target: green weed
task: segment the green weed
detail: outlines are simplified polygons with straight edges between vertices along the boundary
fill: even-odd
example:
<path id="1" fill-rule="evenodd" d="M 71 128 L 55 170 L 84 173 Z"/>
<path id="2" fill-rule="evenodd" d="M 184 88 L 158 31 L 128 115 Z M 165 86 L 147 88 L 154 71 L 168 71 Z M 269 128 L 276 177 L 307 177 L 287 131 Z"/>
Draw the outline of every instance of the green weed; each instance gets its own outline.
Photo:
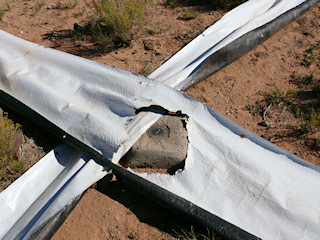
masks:
<path id="1" fill-rule="evenodd" d="M 10 11 L 11 10 L 11 6 L 9 2 L 7 2 L 5 3 L 6 7 L 6 11 Z"/>
<path id="2" fill-rule="evenodd" d="M 154 70 L 154 68 L 152 64 L 152 62 L 147 61 L 144 67 L 140 72 L 141 75 L 146 76 L 150 75 Z"/>
<path id="3" fill-rule="evenodd" d="M 81 8 L 78 12 L 74 13 L 74 17 L 78 18 L 79 17 L 83 16 L 85 12 L 85 8 Z"/>
<path id="4" fill-rule="evenodd" d="M 2 20 L 4 16 L 6 11 L 10 11 L 11 10 L 11 6 L 9 2 L 7 2 L 6 1 L 5 6 L 0 6 L 0 21 Z"/>
<path id="5" fill-rule="evenodd" d="M 315 139 L 315 144 L 317 148 L 320 148 L 320 134 L 319 131 Z"/>
<path id="6" fill-rule="evenodd" d="M 187 20 L 189 20 L 197 18 L 199 14 L 199 11 L 187 11 L 185 14 L 185 15 L 184 19 Z"/>
<path id="7" fill-rule="evenodd" d="M 147 28 L 146 27 L 146 32 L 151 35 L 154 35 L 158 33 L 162 33 L 163 31 L 163 27 L 162 29 L 159 25 L 155 24 L 152 24 L 152 25 Z"/>
<path id="8" fill-rule="evenodd" d="M 320 39 L 316 44 L 312 45 L 306 52 L 305 57 L 303 61 L 305 64 L 305 65 L 309 66 L 313 64 L 316 60 L 320 60 L 320 51 L 319 53 L 320 47 Z"/>
<path id="9" fill-rule="evenodd" d="M 21 146 L 22 133 L 19 124 L 15 124 L 9 119 L 1 113 L 0 116 L 0 181 L 5 182 L 10 181 L 16 177 L 16 175 L 20 175 L 24 169 L 24 163 L 22 159 L 19 155 L 19 143 Z"/>
<path id="10" fill-rule="evenodd" d="M 2 9 L 0 9 L 0 22 L 2 20 L 5 14 L 5 11 Z"/>
<path id="11" fill-rule="evenodd" d="M 305 113 L 298 108 L 296 111 L 296 114 L 299 120 L 298 124 L 297 122 L 298 127 L 299 127 L 306 132 L 310 132 L 312 133 L 316 132 L 320 130 L 320 111 L 318 110 L 313 109 L 313 108 Z"/>
<path id="12" fill-rule="evenodd" d="M 292 134 L 296 134 L 296 137 L 305 142 L 306 146 L 312 147 L 309 143 L 312 140 L 316 149 L 320 149 L 320 87 L 319 70 L 320 50 L 320 40 L 305 51 L 306 54 L 303 60 L 305 66 L 309 66 L 312 64 L 316 64 L 316 68 L 314 68 L 306 74 L 296 75 L 295 71 L 290 75 L 291 80 L 288 82 L 295 84 L 298 88 L 298 92 L 291 90 L 286 91 L 274 85 L 270 87 L 269 91 L 266 95 L 265 102 L 268 106 L 265 111 L 261 111 L 263 119 L 263 124 L 266 123 L 266 126 L 271 126 L 272 121 L 276 123 L 280 122 L 282 126 L 288 127 Z"/>
<path id="13" fill-rule="evenodd" d="M 293 72 L 294 73 L 290 75 L 291 79 L 293 79 L 288 82 L 293 83 L 298 86 L 299 89 L 304 89 L 310 86 L 307 86 L 314 80 L 314 76 L 313 72 L 309 74 L 302 74 L 298 76 Z"/>
<path id="14" fill-rule="evenodd" d="M 182 46 L 184 46 L 186 45 L 194 39 L 206 29 L 206 27 L 204 27 L 199 29 L 193 30 L 188 30 L 188 32 L 184 34 L 180 33 L 177 33 L 175 37 L 175 39 L 179 40 L 180 41 Z"/>
<path id="15" fill-rule="evenodd" d="M 58 1 L 56 4 L 56 8 L 59 9 L 71 9 L 75 8 L 78 4 L 78 2 L 76 1 Z"/>
<path id="16" fill-rule="evenodd" d="M 166 0 L 165 4 L 166 2 L 166 6 L 167 5 L 171 7 L 173 7 L 173 8 L 178 6 L 178 0 Z"/>
<path id="17" fill-rule="evenodd" d="M 128 45 L 135 35 L 136 35 L 140 32 L 147 22 L 145 8 L 153 4 L 153 0 L 92 0 L 93 8 L 93 12 L 92 19 L 90 24 L 91 28 L 91 34 L 95 43 L 103 47 L 103 48 L 107 48 L 114 44 L 113 48 L 120 45 Z"/>
<path id="18" fill-rule="evenodd" d="M 43 1 L 38 2 L 35 6 L 34 13 L 31 15 L 35 16 L 41 9 L 45 4 L 45 2 Z"/>
<path id="19" fill-rule="evenodd" d="M 300 83 L 304 85 L 306 85 L 310 84 L 314 77 L 313 73 L 309 74 L 305 74 L 300 77 Z"/>
<path id="20" fill-rule="evenodd" d="M 290 104 L 292 100 L 293 101 L 294 101 L 297 95 L 296 91 L 292 90 L 285 91 L 275 85 L 272 85 L 269 90 L 269 92 L 267 95 L 267 101 L 269 104 L 273 104 L 275 105 L 281 103 L 285 103 Z"/>

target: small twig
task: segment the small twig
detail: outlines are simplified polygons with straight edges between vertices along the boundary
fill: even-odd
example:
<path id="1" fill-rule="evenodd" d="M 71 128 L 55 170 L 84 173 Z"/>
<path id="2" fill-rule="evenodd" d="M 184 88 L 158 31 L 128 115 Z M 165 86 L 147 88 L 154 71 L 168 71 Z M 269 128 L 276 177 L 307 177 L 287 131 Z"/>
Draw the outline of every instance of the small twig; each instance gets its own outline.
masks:
<path id="1" fill-rule="evenodd" d="M 145 70 L 146 69 L 149 67 L 150 63 L 151 62 L 148 62 L 143 69 L 144 72 Z"/>
<path id="2" fill-rule="evenodd" d="M 43 20 L 40 20 L 38 26 L 42 28 L 52 32 L 53 34 L 58 33 L 56 31 L 52 30 L 41 25 L 42 21 Z"/>
<path id="3" fill-rule="evenodd" d="M 128 59 L 126 58 L 122 58 L 124 59 L 116 57 L 114 54 L 111 54 L 112 57 L 119 61 L 121 61 L 127 64 L 128 63 Z"/>
<path id="4" fill-rule="evenodd" d="M 298 151 L 301 157 L 303 156 L 303 153 L 298 146 L 298 142 L 296 140 L 296 148 Z"/>
<path id="5" fill-rule="evenodd" d="M 263 115 L 263 119 L 265 123 L 269 126 L 273 125 L 272 124 L 271 120 L 270 122 L 266 120 L 266 114 L 270 107 L 271 107 L 272 103 L 271 102 L 265 111 L 264 111 Z"/>

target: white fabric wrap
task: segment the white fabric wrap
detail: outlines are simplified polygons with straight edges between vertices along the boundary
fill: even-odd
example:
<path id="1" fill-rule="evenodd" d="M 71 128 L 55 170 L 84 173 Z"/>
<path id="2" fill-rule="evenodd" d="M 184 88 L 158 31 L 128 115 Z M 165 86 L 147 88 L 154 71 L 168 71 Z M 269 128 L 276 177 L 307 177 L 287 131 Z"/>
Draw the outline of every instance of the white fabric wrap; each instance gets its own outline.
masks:
<path id="1" fill-rule="evenodd" d="M 320 234 L 320 179 L 319 168 L 249 132 L 200 103 L 169 87 L 178 87 L 192 72 L 199 64 L 216 51 L 244 34 L 274 19 L 278 16 L 303 2 L 302 0 L 250 0 L 227 14 L 218 22 L 208 29 L 148 77 L 162 83 L 134 74 L 30 43 L 0 31 L 0 89 L 19 100 L 62 129 L 116 163 L 132 145 L 160 116 L 154 113 L 147 112 L 136 114 L 135 110 L 153 105 L 158 105 L 172 112 L 181 111 L 189 116 L 187 126 L 189 143 L 185 169 L 173 176 L 157 174 L 139 174 L 140 176 L 255 235 L 264 239 L 317 239 Z M 27 239 L 30 234 L 56 213 L 67 203 L 105 175 L 106 171 L 92 160 L 82 157 L 82 153 L 63 143 L 47 155 L 13 184 L 0 194 L 0 239 Z"/>

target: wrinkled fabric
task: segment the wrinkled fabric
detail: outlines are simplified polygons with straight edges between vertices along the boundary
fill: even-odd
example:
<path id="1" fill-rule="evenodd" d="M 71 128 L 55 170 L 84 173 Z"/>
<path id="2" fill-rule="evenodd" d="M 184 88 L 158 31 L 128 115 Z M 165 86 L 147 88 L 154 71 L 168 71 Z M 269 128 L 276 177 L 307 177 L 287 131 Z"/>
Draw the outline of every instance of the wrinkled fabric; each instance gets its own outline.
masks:
<path id="1" fill-rule="evenodd" d="M 188 45 L 147 78 L 138 75 L 33 44 L 0 31 L 0 89 L 22 102 L 66 132 L 102 154 L 115 163 L 130 149 L 133 144 L 161 115 L 156 113 L 144 112 L 136 113 L 137 109 L 153 106 L 160 106 L 171 112 L 180 111 L 188 116 L 187 126 L 189 143 L 185 169 L 172 176 L 157 174 L 138 174 L 142 177 L 241 228 L 263 239 L 316 239 L 320 234 L 319 222 L 320 184 L 319 168 L 274 145 L 254 134 L 245 130 L 206 106 L 175 90 L 171 87 L 179 88 L 181 84 L 208 56 L 245 33 L 264 24 L 305 1 L 295 0 L 270 1 L 250 0 L 229 13 Z M 67 203 L 105 175 L 107 170 L 68 145 L 62 144 L 48 154 L 8 188 L 0 194 L 0 238 L 7 239 L 19 238 L 25 239 Z"/>

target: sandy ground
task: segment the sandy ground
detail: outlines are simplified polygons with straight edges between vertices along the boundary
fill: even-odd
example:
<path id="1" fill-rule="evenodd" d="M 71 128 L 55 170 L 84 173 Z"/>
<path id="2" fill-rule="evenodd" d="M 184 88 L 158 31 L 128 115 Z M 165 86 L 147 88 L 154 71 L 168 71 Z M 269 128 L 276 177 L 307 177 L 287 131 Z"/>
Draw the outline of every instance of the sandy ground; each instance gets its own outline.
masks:
<path id="1" fill-rule="evenodd" d="M 302 89 L 293 83 L 294 76 L 313 73 L 315 82 L 320 80 L 320 65 L 319 61 L 307 67 L 303 62 L 305 51 L 320 40 L 320 3 L 304 15 L 264 43 L 224 69 L 187 91 L 186 94 L 202 102 L 247 129 L 261 136 L 306 160 L 320 166 L 320 154 L 312 134 L 301 133 L 297 127 L 297 119 L 288 109 L 282 106 L 269 106 L 265 101 L 265 97 L 271 86 L 275 84 L 285 90 L 294 89 L 299 93 L 311 90 L 307 88 Z M 56 9 L 56 1 L 46 1 L 43 7 L 37 12 L 37 2 L 31 1 L 13 0 L 9 1 L 12 9 L 6 12 L 4 17 L 0 24 L 0 29 L 30 41 L 106 64 L 137 73 L 148 74 L 159 66 L 201 31 L 219 19 L 223 14 L 222 10 L 200 8 L 198 18 L 187 21 L 182 19 L 186 11 L 193 10 L 193 6 L 184 6 L 173 8 L 160 4 L 150 13 L 153 20 L 147 27 L 153 34 L 147 34 L 133 41 L 129 47 L 117 49 L 109 53 L 103 53 L 90 42 L 69 37 L 75 22 L 84 27 L 85 21 L 90 15 L 90 10 L 82 1 L 78 1 L 78 5 L 72 9 Z M 108 177 L 89 189 L 73 212 L 55 235 L 53 239 L 173 239 L 181 229 L 189 230 L 194 224 L 170 212 L 129 189 L 116 180 Z M 22 128 L 32 132 L 32 127 L 26 127 Z M 36 144 L 41 145 L 41 141 Z"/>

